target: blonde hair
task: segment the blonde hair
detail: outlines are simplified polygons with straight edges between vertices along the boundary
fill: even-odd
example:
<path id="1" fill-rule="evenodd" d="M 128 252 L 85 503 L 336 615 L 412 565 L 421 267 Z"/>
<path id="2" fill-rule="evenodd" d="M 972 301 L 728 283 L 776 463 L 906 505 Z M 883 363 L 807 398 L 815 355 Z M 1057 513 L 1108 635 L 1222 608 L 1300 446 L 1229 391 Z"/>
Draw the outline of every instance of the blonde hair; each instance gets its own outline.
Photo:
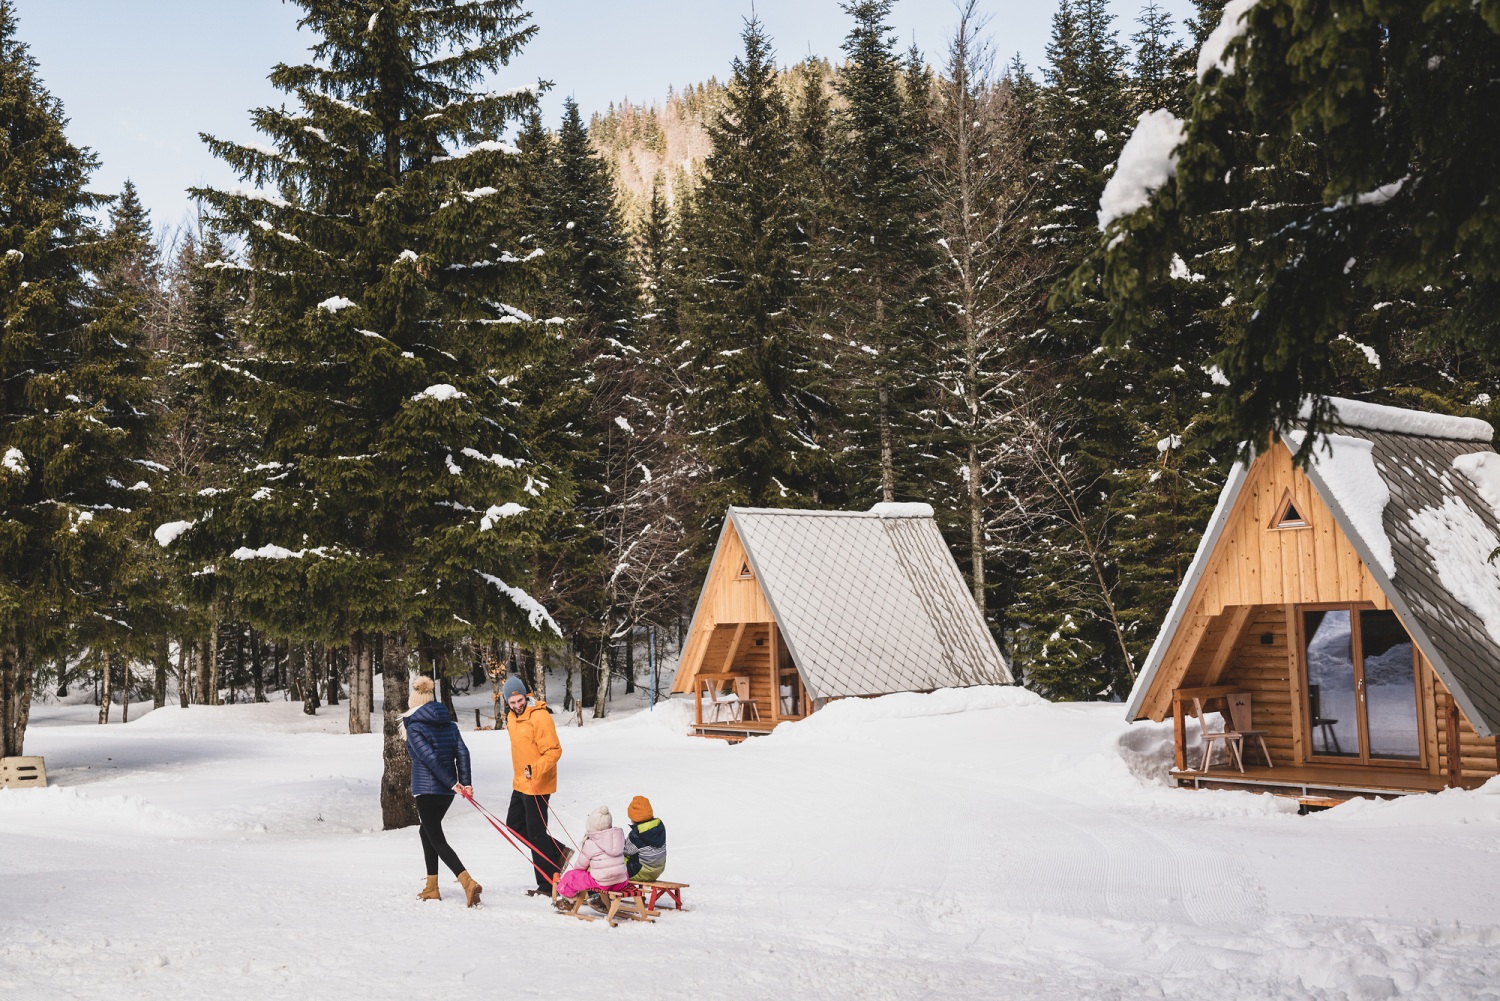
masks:
<path id="1" fill-rule="evenodd" d="M 410 706 L 419 706 L 434 700 L 434 682 L 431 677 L 423 675 L 417 677 L 412 686 L 412 694 L 410 700 Z"/>

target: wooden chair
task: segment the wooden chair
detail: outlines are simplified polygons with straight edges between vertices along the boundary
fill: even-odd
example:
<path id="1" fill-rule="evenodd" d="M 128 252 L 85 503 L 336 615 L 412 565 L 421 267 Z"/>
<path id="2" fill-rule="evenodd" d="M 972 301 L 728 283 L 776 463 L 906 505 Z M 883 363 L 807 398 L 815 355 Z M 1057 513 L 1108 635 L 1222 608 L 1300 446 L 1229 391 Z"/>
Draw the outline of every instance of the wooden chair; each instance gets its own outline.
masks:
<path id="1" fill-rule="evenodd" d="M 1191 700 L 1192 706 L 1192 714 L 1198 721 L 1203 742 L 1203 752 L 1198 771 L 1204 772 L 1208 771 L 1216 744 L 1223 744 L 1230 760 L 1234 763 L 1240 772 L 1244 772 L 1241 747 L 1242 743 L 1241 735 L 1228 727 L 1223 731 L 1212 733 L 1207 731 L 1204 718 L 1204 699 L 1195 697 Z"/>
<path id="2" fill-rule="evenodd" d="M 1232 729 L 1240 735 L 1242 743 L 1253 738 L 1258 744 L 1268 767 L 1274 767 L 1264 736 L 1269 731 L 1253 729 L 1252 693 L 1242 692 L 1233 694 L 1227 697 L 1229 708 L 1230 722 Z"/>
<path id="3" fill-rule="evenodd" d="M 1335 718 L 1326 718 L 1322 716 L 1321 708 L 1320 685 L 1309 684 L 1308 689 L 1309 711 L 1312 731 L 1322 730 L 1323 749 L 1326 754 L 1331 743 L 1334 754 L 1343 754 L 1335 727 L 1340 721 Z"/>

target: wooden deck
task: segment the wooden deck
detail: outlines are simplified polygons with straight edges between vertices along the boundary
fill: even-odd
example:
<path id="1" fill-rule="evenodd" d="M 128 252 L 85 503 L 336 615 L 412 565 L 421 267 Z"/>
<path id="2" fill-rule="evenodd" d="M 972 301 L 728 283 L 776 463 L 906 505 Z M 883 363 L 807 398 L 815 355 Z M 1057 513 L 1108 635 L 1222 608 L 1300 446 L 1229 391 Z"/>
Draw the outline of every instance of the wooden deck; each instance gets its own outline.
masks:
<path id="1" fill-rule="evenodd" d="M 694 724 L 692 731 L 694 735 L 722 739 L 737 743 L 750 737 L 769 734 L 778 724 L 770 721 L 725 721 L 725 722 Z"/>
<path id="2" fill-rule="evenodd" d="M 1326 765 L 1278 766 L 1274 768 L 1247 765 L 1244 772 L 1218 767 L 1205 771 L 1173 769 L 1171 773 L 1181 787 L 1212 789 L 1242 789 L 1308 798 L 1348 799 L 1355 797 L 1388 797 L 1439 791 L 1447 786 L 1444 777 L 1419 769 Z M 1484 776 L 1463 781 L 1465 787 L 1476 787 L 1486 781 Z"/>

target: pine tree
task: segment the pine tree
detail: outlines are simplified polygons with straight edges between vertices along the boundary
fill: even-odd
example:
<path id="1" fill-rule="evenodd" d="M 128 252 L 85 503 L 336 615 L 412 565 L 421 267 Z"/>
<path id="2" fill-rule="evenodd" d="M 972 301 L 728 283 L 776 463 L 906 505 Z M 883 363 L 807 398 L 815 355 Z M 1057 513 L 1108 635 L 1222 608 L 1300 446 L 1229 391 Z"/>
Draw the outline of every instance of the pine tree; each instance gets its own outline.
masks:
<path id="1" fill-rule="evenodd" d="M 934 245 L 921 171 L 924 131 L 913 128 L 916 101 L 903 93 L 901 67 L 888 24 L 892 0 L 851 0 L 841 6 L 855 21 L 842 47 L 848 59 L 839 72 L 835 86 L 845 105 L 835 115 L 831 159 L 839 182 L 834 286 L 844 305 L 835 318 L 842 357 L 835 363 L 851 373 L 843 410 L 862 416 L 847 427 L 856 472 L 875 471 L 876 479 L 863 487 L 887 502 L 918 490 L 921 442 L 927 431 L 915 416 L 922 408 L 931 358 L 932 318 L 928 309 Z"/>
<path id="2" fill-rule="evenodd" d="M 805 330 L 795 322 L 804 239 L 797 216 L 800 205 L 790 111 L 778 81 L 771 44 L 759 20 L 751 18 L 742 32 L 744 55 L 736 58 L 724 102 L 708 128 L 712 149 L 705 162 L 702 181 L 683 213 L 683 239 L 692 250 L 684 264 L 681 323 L 692 354 L 691 411 L 701 465 L 709 472 L 696 500 L 704 533 L 715 531 L 726 505 L 785 506 L 814 502 L 829 465 L 818 422 L 823 405 L 822 376 Z"/>
<path id="3" fill-rule="evenodd" d="M 399 723 L 412 656 L 431 671 L 460 637 L 537 639 L 551 619 L 526 591 L 534 525 L 567 496 L 566 480 L 530 461 L 528 415 L 514 405 L 508 387 L 543 350 L 548 329 L 512 302 L 528 295 L 526 233 L 516 157 L 495 137 L 534 103 L 535 88 L 484 94 L 471 89 L 481 76 L 508 64 L 535 31 L 514 0 L 413 5 L 391 0 L 355 10 L 335 0 L 299 0 L 302 27 L 314 35 L 313 64 L 275 67 L 270 80 L 295 100 L 295 108 L 260 108 L 253 119 L 272 146 L 245 146 L 207 137 L 210 148 L 257 188 L 197 192 L 214 211 L 214 224 L 244 241 L 245 259 L 232 273 L 255 291 L 245 335 L 255 350 L 233 367 L 259 437 L 259 461 L 225 480 L 193 512 L 179 545 L 215 594 L 253 623 L 300 643 L 372 645 L 385 651 L 385 770 L 381 798 L 387 827 L 413 823 Z"/>
<path id="4" fill-rule="evenodd" d="M 111 242 L 96 230 L 91 214 L 108 200 L 85 189 L 96 158 L 68 141 L 62 107 L 42 86 L 26 46 L 18 38 L 14 5 L 0 0 L 0 119 L 6 130 L 0 151 L 0 301 L 0 415 L 0 617 L 0 755 L 21 755 L 36 668 L 120 628 L 103 618 L 119 598 L 120 568 L 129 551 L 137 493 L 130 486 L 152 476 L 141 462 L 150 432 L 148 358 L 142 347 L 139 305 L 92 282 L 113 263 Z"/>
<path id="5" fill-rule="evenodd" d="M 545 532 L 550 544 L 549 576 L 559 616 L 586 664 L 583 693 L 596 718 L 604 716 L 613 647 L 608 638 L 620 630 L 613 585 L 621 556 L 619 527 L 630 493 L 628 455 L 634 450 L 633 419 L 639 419 L 640 350 L 635 341 L 638 288 L 609 167 L 594 149 L 576 103 L 568 98 L 558 135 L 545 141 L 536 136 L 533 122 L 526 140 L 545 161 L 541 208 L 549 261 L 545 311 L 564 322 L 564 337 L 554 367 L 537 369 L 543 380 L 536 385 L 545 424 L 554 430 L 543 454 L 575 484 L 575 503 Z M 575 376 L 560 387 L 554 375 L 558 368 Z"/>
<path id="6" fill-rule="evenodd" d="M 1211 226 L 1218 228 L 1230 252 L 1224 268 L 1239 310 L 1221 359 L 1229 385 L 1219 400 L 1228 441 L 1249 442 L 1294 418 L 1305 397 L 1390 379 L 1363 369 L 1349 342 L 1371 327 L 1382 340 L 1375 353 L 1413 359 L 1452 409 L 1464 409 L 1467 378 L 1444 378 L 1419 359 L 1433 350 L 1470 356 L 1469 373 L 1494 364 L 1492 318 L 1500 293 L 1500 243 L 1495 236 L 1496 108 L 1484 95 L 1500 46 L 1500 17 L 1490 8 L 1451 1 L 1417 7 L 1393 2 L 1230 6 L 1236 24 L 1222 26 L 1223 51 L 1200 51 L 1191 103 L 1175 158 L 1176 172 L 1143 209 L 1116 224 L 1105 278 L 1123 326 L 1148 294 L 1152 277 L 1170 270 L 1177 246 Z M 1203 28 L 1218 23 L 1220 4 L 1204 3 L 1199 18 Z M 1375 316 L 1387 303 L 1400 304 L 1390 319 Z"/>
<path id="7" fill-rule="evenodd" d="M 1039 485 L 1048 527 L 1030 562 L 1018 596 L 1026 617 L 1016 637 L 1017 658 L 1031 685 L 1055 697 L 1086 698 L 1122 693 L 1133 675 L 1127 623 L 1122 617 L 1118 592 L 1122 580 L 1111 549 L 1120 514 L 1111 507 L 1114 473 L 1131 463 L 1137 443 L 1127 401 L 1137 388 L 1139 376 L 1129 361 L 1104 351 L 1109 314 L 1096 278 L 1077 271 L 1097 244 L 1097 204 L 1129 128 L 1129 92 L 1126 57 L 1104 0 L 1062 0 L 1054 20 L 1042 107 L 1045 154 L 1052 162 L 1038 228 L 1038 242 L 1055 256 L 1064 279 L 1055 286 L 1045 324 L 1030 341 L 1037 368 L 1036 401 L 1019 439 Z"/>

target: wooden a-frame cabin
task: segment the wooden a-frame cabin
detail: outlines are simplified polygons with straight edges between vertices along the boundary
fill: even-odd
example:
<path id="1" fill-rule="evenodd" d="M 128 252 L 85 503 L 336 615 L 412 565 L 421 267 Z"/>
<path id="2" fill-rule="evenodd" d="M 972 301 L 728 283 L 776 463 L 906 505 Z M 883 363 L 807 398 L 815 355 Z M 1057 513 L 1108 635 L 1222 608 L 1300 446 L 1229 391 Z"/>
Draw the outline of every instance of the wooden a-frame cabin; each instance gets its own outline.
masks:
<path id="1" fill-rule="evenodd" d="M 695 734 L 736 740 L 770 731 L 781 722 L 803 718 L 832 699 L 978 685 L 1009 684 L 1014 681 L 934 520 L 932 509 L 926 504 L 879 504 L 867 512 L 729 508 L 685 644 L 672 692 L 695 695 Z"/>
<path id="2" fill-rule="evenodd" d="M 1480 784 L 1500 771 L 1500 562 L 1488 559 L 1500 545 L 1500 457 L 1492 450 L 1493 430 L 1486 422 L 1335 399 L 1336 429 L 1316 441 L 1307 466 L 1293 463 L 1305 433 L 1294 429 L 1274 439 L 1251 463 L 1234 467 L 1190 568 L 1132 693 L 1127 719 L 1175 720 L 1176 749 L 1173 775 L 1180 786 L 1259 788 L 1312 800 L 1392 795 Z M 1223 747 L 1216 761 L 1188 748 L 1189 724 L 1222 709 L 1227 729 L 1243 731 L 1239 762 Z M 1232 721 L 1229 698 L 1251 717 Z M 1268 761 L 1251 731 L 1262 731 Z"/>

